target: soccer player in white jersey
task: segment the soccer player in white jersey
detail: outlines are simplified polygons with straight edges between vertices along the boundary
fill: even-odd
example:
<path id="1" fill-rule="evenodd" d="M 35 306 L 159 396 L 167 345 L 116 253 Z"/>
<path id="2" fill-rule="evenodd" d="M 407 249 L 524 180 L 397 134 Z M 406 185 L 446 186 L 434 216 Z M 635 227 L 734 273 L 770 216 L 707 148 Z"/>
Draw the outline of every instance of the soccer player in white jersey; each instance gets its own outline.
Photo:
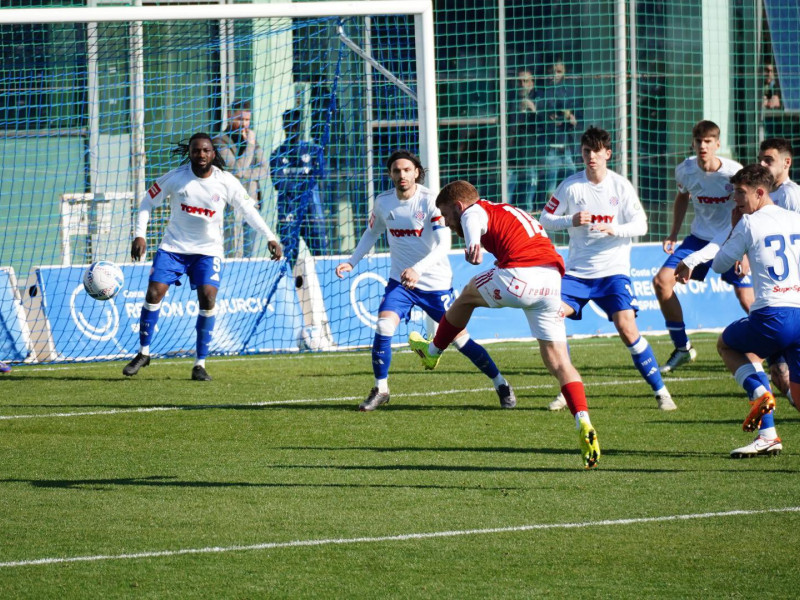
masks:
<path id="1" fill-rule="evenodd" d="M 151 211 L 170 198 L 170 219 L 153 261 L 146 294 L 140 317 L 140 351 L 123 369 L 123 375 L 131 376 L 150 364 L 150 350 L 162 301 L 170 285 L 180 285 L 181 276 L 187 274 L 192 288 L 197 290 L 199 309 L 197 324 L 196 359 L 191 374 L 193 380 L 206 381 L 211 379 L 204 367 L 215 322 L 215 302 L 222 275 L 223 239 L 223 218 L 226 205 L 238 210 L 252 227 L 268 239 L 268 247 L 274 259 L 282 257 L 281 246 L 257 210 L 255 202 L 235 176 L 222 170 L 223 165 L 208 133 L 195 133 L 187 144 L 178 145 L 175 153 L 188 154 L 189 163 L 174 169 L 155 181 L 140 204 L 131 254 L 134 261 L 144 259 L 146 252 L 145 234 Z"/>
<path id="2" fill-rule="evenodd" d="M 606 167 L 612 153 L 610 133 L 602 129 L 591 126 L 581 137 L 581 153 L 586 169 L 563 181 L 550 199 L 539 219 L 545 230 L 568 230 L 570 237 L 566 271 L 561 288 L 562 307 L 566 317 L 580 321 L 583 308 L 592 299 L 614 324 L 621 339 L 631 354 L 634 365 L 653 390 L 659 409 L 667 411 L 677 408 L 662 379 L 653 350 L 645 338 L 640 335 L 636 322 L 638 303 L 633 291 L 629 275 L 632 238 L 647 233 L 647 218 L 635 190 L 628 180 Z M 565 397 L 559 395 L 549 406 L 550 410 L 559 410 L 567 406 Z"/>
<path id="3" fill-rule="evenodd" d="M 663 250 L 670 255 L 653 279 L 654 289 L 671 338 L 675 348 L 667 361 L 661 368 L 662 373 L 672 372 L 679 366 L 695 359 L 696 351 L 691 345 L 686 331 L 681 304 L 674 291 L 676 281 L 674 272 L 676 267 L 683 258 L 706 245 L 716 234 L 729 228 L 732 207 L 730 177 L 742 167 L 739 163 L 716 155 L 720 145 L 720 129 L 714 122 L 704 120 L 695 125 L 692 132 L 692 146 L 697 155 L 684 160 L 676 169 L 675 173 L 679 191 L 674 201 L 671 231 L 663 243 Z M 749 310 L 753 295 L 752 286 L 749 277 L 741 275 L 733 268 L 722 275 L 722 279 L 733 286 L 738 300 L 745 311 Z M 690 202 L 695 210 L 690 235 L 676 248 L 677 238 Z M 692 279 L 704 281 L 711 263 L 701 265 L 692 271 Z"/>
<path id="4" fill-rule="evenodd" d="M 452 286 L 452 273 L 448 256 L 451 243 L 451 231 L 447 229 L 431 192 L 422 185 L 425 171 L 418 157 L 406 150 L 397 150 L 386 161 L 387 170 L 395 187 L 376 196 L 368 226 L 350 258 L 336 267 L 336 274 L 340 279 L 355 266 L 371 249 L 383 233 L 387 233 L 390 255 L 390 270 L 389 279 L 379 309 L 372 351 L 372 360 L 375 383 L 366 400 L 359 405 L 360 411 L 373 411 L 390 400 L 388 376 L 392 355 L 391 340 L 401 319 L 409 320 L 412 308 L 419 307 L 438 322 L 455 298 Z M 503 408 L 513 408 L 516 404 L 515 394 L 484 347 L 477 344 L 464 329 L 454 341 L 460 352 L 470 359 L 493 383 Z"/>
<path id="5" fill-rule="evenodd" d="M 747 255 L 754 284 L 755 298 L 748 316 L 726 327 L 718 341 L 718 351 L 726 366 L 749 395 L 751 409 L 743 423 L 744 431 L 759 430 L 753 443 L 731 451 L 731 457 L 738 458 L 777 453 L 782 450 L 782 443 L 775 430 L 773 413 L 775 401 L 766 377 L 754 367 L 761 357 L 782 352 L 788 364 L 791 395 L 800 399 L 800 214 L 776 206 L 770 198 L 769 191 L 773 186 L 773 179 L 769 170 L 761 164 L 752 164 L 743 168 L 731 178 L 736 206 L 732 214 L 733 230 L 713 260 L 712 267 L 716 272 L 724 272 Z"/>
<path id="6" fill-rule="evenodd" d="M 761 165 L 768 168 L 773 177 L 773 186 L 769 193 L 772 201 L 778 206 L 800 214 L 800 187 L 788 178 L 792 163 L 793 153 L 791 143 L 783 138 L 768 138 L 760 144 L 758 159 Z M 701 264 L 713 260 L 721 245 L 730 234 L 731 226 L 721 231 L 703 248 L 687 256 L 676 266 L 675 273 L 676 280 L 681 283 L 686 283 L 691 275 L 691 271 Z M 788 368 L 784 359 L 780 355 L 766 356 L 773 384 L 793 403 L 793 399 L 789 393 L 789 381 Z M 761 371 L 761 365 L 757 364 L 756 369 Z"/>

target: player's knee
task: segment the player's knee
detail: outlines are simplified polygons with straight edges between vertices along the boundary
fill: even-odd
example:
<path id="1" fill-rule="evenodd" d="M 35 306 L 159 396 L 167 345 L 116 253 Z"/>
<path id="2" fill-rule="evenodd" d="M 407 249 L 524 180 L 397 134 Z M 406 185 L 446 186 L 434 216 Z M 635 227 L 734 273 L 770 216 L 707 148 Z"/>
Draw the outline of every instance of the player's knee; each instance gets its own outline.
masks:
<path id="1" fill-rule="evenodd" d="M 653 278 L 652 282 L 656 296 L 660 298 L 669 295 L 673 290 L 675 283 L 674 274 L 670 273 L 668 269 L 662 269 Z"/>
<path id="2" fill-rule="evenodd" d="M 378 335 L 390 337 L 394 335 L 398 324 L 395 320 L 390 317 L 382 317 L 377 320 L 376 326 L 376 332 Z"/>

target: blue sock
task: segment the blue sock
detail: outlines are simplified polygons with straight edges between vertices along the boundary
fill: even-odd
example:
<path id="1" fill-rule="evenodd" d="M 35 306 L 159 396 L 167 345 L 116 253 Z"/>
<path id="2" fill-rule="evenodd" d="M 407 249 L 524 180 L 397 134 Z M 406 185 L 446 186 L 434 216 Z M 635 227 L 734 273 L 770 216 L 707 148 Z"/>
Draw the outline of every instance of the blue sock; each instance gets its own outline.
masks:
<path id="1" fill-rule="evenodd" d="M 660 373 L 658 364 L 652 348 L 644 337 L 639 337 L 635 343 L 628 347 L 631 354 L 634 365 L 653 390 L 655 393 L 665 387 Z"/>
<path id="2" fill-rule="evenodd" d="M 685 329 L 685 322 L 666 321 L 665 324 L 673 343 L 676 348 L 686 348 L 689 344 L 689 339 Z"/>
<path id="3" fill-rule="evenodd" d="M 150 346 L 155 329 L 156 324 L 159 318 L 160 308 L 152 311 L 143 307 L 140 316 L 140 323 L 139 340 L 141 346 Z"/>
<path id="4" fill-rule="evenodd" d="M 768 379 L 765 384 L 760 375 L 764 375 L 763 371 L 759 372 L 755 365 L 751 363 L 746 363 L 737 369 L 734 375 L 735 381 L 747 392 L 749 400 L 755 400 L 765 393 L 770 390 Z"/>
<path id="5" fill-rule="evenodd" d="M 206 316 L 199 314 L 197 319 L 196 326 L 197 333 L 196 354 L 197 359 L 204 359 L 208 356 L 210 344 L 215 323 L 215 315 Z"/>
<path id="6" fill-rule="evenodd" d="M 387 379 L 392 357 L 392 353 L 391 342 L 392 336 L 387 336 L 376 334 L 374 338 L 372 350 L 372 358 L 373 372 L 376 380 L 381 379 Z"/>
<path id="7" fill-rule="evenodd" d="M 775 424 L 774 423 L 774 411 L 770 411 L 762 416 L 760 425 L 758 430 L 762 430 L 770 428 L 774 428 Z"/>
<path id="8" fill-rule="evenodd" d="M 470 338 L 463 346 L 457 349 L 465 356 L 483 373 L 492 380 L 499 374 L 499 370 L 491 357 L 484 347 L 477 343 Z"/>

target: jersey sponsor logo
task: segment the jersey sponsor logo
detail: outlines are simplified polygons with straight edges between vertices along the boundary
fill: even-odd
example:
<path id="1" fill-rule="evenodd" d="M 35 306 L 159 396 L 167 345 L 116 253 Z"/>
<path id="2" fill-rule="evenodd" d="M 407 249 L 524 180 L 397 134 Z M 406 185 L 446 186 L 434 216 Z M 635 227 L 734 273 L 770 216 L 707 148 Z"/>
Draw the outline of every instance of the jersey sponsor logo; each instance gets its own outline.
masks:
<path id="1" fill-rule="evenodd" d="M 196 207 L 181 203 L 181 211 L 191 214 L 197 214 L 211 218 L 217 212 L 203 207 Z"/>
<path id="2" fill-rule="evenodd" d="M 774 293 L 800 292 L 800 285 L 789 286 L 787 287 L 783 287 L 775 285 L 772 290 L 773 294 Z"/>
<path id="3" fill-rule="evenodd" d="M 150 194 L 151 199 L 154 199 L 161 191 L 161 189 L 159 185 L 158 185 L 155 181 L 149 189 L 148 192 L 149 196 Z"/>
<path id="4" fill-rule="evenodd" d="M 591 223 L 612 223 L 614 219 L 614 215 L 591 215 Z"/>
<path id="5" fill-rule="evenodd" d="M 718 204 L 724 204 L 729 200 L 729 196 L 720 197 L 702 196 L 698 196 L 697 199 L 698 203 L 703 204 L 707 204 L 711 205 Z"/>
<path id="6" fill-rule="evenodd" d="M 549 213 L 553 214 L 561 202 L 553 196 L 549 200 L 544 209 L 544 210 Z"/>
<path id="7" fill-rule="evenodd" d="M 394 237 L 419 237 L 422 235 L 423 229 L 389 229 L 390 234 Z"/>

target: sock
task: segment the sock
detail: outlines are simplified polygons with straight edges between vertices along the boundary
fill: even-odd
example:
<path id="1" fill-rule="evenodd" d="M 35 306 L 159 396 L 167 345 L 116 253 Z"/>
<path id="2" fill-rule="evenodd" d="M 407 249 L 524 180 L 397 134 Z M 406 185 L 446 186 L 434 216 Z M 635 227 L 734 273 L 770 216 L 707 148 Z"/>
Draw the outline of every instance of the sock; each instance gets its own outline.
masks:
<path id="1" fill-rule="evenodd" d="M 197 332 L 196 351 L 196 355 L 197 359 L 205 359 L 209 352 L 209 348 L 215 323 L 215 308 L 208 310 L 200 310 L 197 318 L 196 327 Z"/>
<path id="2" fill-rule="evenodd" d="M 438 351 L 432 354 L 437 354 L 443 352 L 453 341 L 458 333 L 460 333 L 461 328 L 457 328 L 450 324 L 445 315 L 440 321 L 434 338 L 431 344 Z"/>
<path id="3" fill-rule="evenodd" d="M 766 387 L 759 376 L 755 366 L 751 363 L 747 363 L 736 370 L 734 377 L 738 384 L 748 393 L 748 397 L 751 401 L 757 399 L 768 391 L 770 391 L 768 381 Z"/>
<path id="4" fill-rule="evenodd" d="M 375 379 L 375 385 L 380 393 L 389 393 L 388 382 L 388 378 L 384 378 L 380 379 Z"/>
<path id="5" fill-rule="evenodd" d="M 766 414 L 762 416 L 760 425 L 759 426 L 759 434 L 768 439 L 773 439 L 778 436 L 775 429 L 774 416 L 774 411 L 771 411 Z"/>
<path id="6" fill-rule="evenodd" d="M 139 352 L 145 356 L 149 356 L 150 354 L 150 346 L 148 345 L 146 346 L 141 346 Z"/>
<path id="7" fill-rule="evenodd" d="M 151 344 L 152 338 L 155 332 L 155 327 L 159 318 L 161 304 L 152 304 L 145 303 L 142 308 L 140 316 L 140 327 L 139 336 L 140 346 L 147 349 L 147 353 L 149 356 L 149 347 Z"/>
<path id="8" fill-rule="evenodd" d="M 663 380 L 660 374 L 658 364 L 653 351 L 651 347 L 645 338 L 639 336 L 638 340 L 628 347 L 632 357 L 634 365 L 653 390 L 655 392 L 660 391 L 664 386 Z"/>
<path id="9" fill-rule="evenodd" d="M 756 375 L 763 386 L 768 390 L 770 389 L 771 385 L 769 377 L 765 372 L 761 363 L 752 363 L 754 368 L 756 372 Z"/>
<path id="10" fill-rule="evenodd" d="M 454 342 L 460 352 L 465 356 L 483 373 L 492 380 L 499 375 L 499 370 L 494 362 L 485 348 L 471 339 L 467 339 L 466 344 L 462 340 L 468 336 L 464 336 L 461 338 L 457 338 Z"/>
<path id="11" fill-rule="evenodd" d="M 372 351 L 372 361 L 373 371 L 376 382 L 387 379 L 392 357 L 392 353 L 391 342 L 392 336 L 381 335 L 376 333 L 374 337 Z"/>
<path id="12" fill-rule="evenodd" d="M 666 321 L 665 324 L 675 348 L 682 349 L 688 349 L 690 345 L 689 339 L 686 333 L 684 321 Z"/>
<path id="13" fill-rule="evenodd" d="M 582 381 L 574 381 L 561 386 L 561 392 L 564 396 L 567 402 L 568 407 L 573 415 L 577 415 L 578 412 L 585 412 L 588 418 L 588 407 L 585 395 L 585 390 Z"/>
<path id="14" fill-rule="evenodd" d="M 194 366 L 206 367 L 205 366 L 205 358 L 197 358 L 195 361 Z"/>
<path id="15" fill-rule="evenodd" d="M 498 373 L 498 375 L 492 378 L 492 382 L 495 388 L 496 389 L 500 387 L 502 385 L 508 385 L 507 381 L 502 374 Z"/>

